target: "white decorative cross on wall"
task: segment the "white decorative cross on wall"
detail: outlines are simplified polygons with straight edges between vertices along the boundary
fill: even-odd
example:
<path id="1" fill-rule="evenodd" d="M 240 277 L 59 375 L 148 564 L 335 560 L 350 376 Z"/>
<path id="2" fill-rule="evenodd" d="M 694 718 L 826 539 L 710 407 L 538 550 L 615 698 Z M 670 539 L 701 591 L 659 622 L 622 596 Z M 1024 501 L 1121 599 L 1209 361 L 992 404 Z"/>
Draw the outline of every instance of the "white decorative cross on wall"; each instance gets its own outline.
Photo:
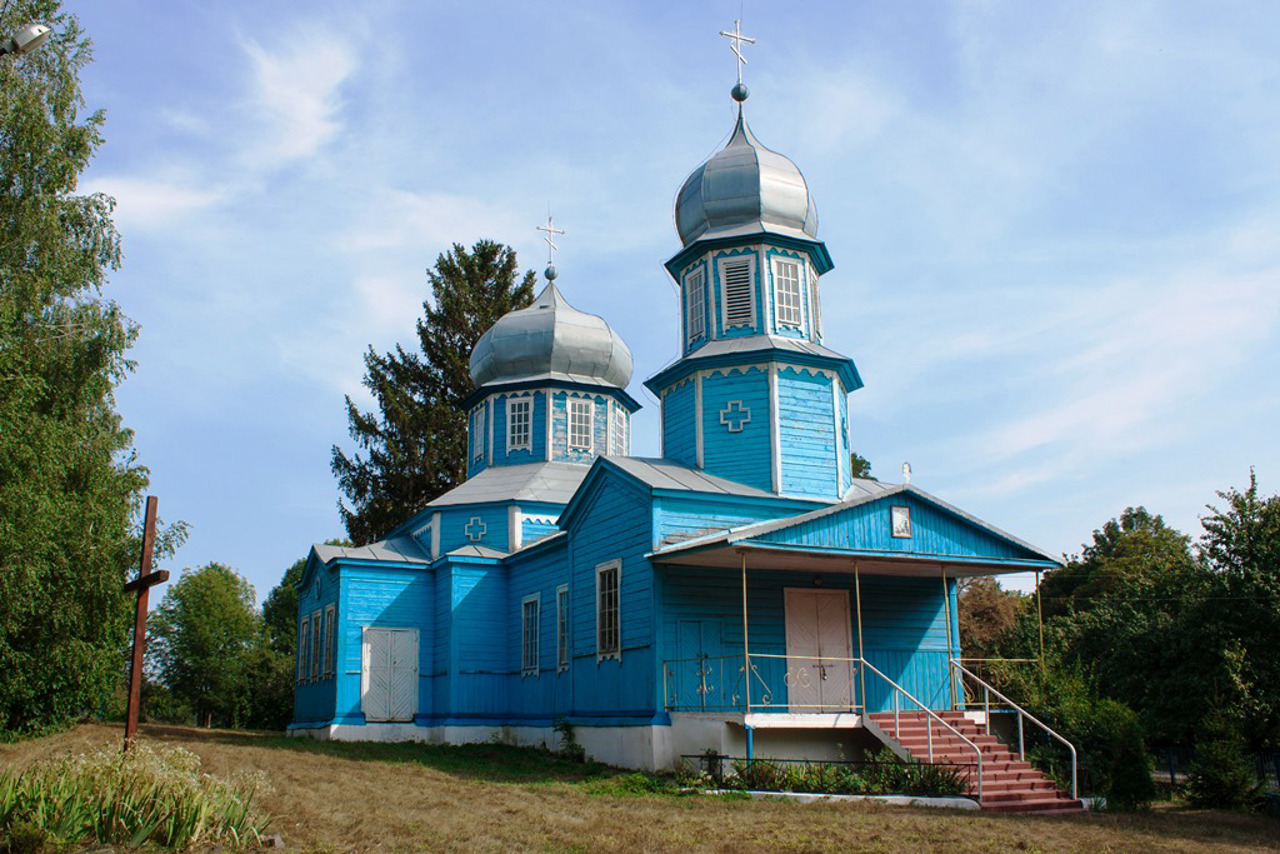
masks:
<path id="1" fill-rule="evenodd" d="M 719 420 L 721 424 L 726 426 L 729 432 L 735 433 L 741 432 L 746 424 L 750 422 L 751 411 L 739 400 L 730 400 L 719 414 Z"/>
<path id="2" fill-rule="evenodd" d="M 477 542 L 482 540 L 487 532 L 487 526 L 480 517 L 472 517 L 468 523 L 464 528 L 464 532 L 470 542 Z"/>

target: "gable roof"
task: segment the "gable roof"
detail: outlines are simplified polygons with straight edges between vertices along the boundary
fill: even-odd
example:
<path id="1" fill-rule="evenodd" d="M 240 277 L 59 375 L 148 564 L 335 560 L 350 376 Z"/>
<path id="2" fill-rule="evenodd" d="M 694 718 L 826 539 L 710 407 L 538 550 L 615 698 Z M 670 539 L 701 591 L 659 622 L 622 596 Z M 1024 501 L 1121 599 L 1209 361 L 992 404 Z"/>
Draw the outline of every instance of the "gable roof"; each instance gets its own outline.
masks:
<path id="1" fill-rule="evenodd" d="M 893 486 L 860 480 L 844 502 L 783 519 L 755 523 L 661 547 L 648 556 L 658 563 L 684 563 L 713 566 L 738 566 L 744 551 L 771 552 L 770 563 L 782 568 L 815 568 L 814 560 L 834 560 L 848 563 L 851 558 L 866 558 L 888 565 L 909 563 L 948 566 L 955 575 L 1047 569 L 1060 565 L 1050 554 L 907 483 Z M 928 516 L 919 536 L 885 540 L 883 533 L 893 498 L 900 504 L 919 507 Z M 877 514 L 886 517 L 870 529 L 866 521 Z"/>

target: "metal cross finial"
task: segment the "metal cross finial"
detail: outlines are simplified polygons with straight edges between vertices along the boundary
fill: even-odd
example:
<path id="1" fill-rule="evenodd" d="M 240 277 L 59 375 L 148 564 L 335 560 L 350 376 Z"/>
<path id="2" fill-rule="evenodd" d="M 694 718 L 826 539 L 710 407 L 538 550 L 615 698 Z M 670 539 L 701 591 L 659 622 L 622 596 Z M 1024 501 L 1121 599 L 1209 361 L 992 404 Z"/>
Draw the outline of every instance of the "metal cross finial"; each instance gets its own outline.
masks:
<path id="1" fill-rule="evenodd" d="M 548 258 L 549 264 L 554 263 L 554 251 L 559 248 L 554 241 L 554 236 L 558 234 L 563 235 L 565 231 L 554 227 L 552 217 L 549 212 L 546 226 L 537 226 L 536 230 L 545 232 L 544 240 L 548 246 Z"/>
<path id="2" fill-rule="evenodd" d="M 730 39 L 730 48 L 737 58 L 737 83 L 742 84 L 742 66 L 748 62 L 741 50 L 741 43 L 756 44 L 756 39 L 742 35 L 740 31 L 740 20 L 735 20 L 735 28 L 732 32 L 728 31 L 720 31 L 719 35 Z"/>

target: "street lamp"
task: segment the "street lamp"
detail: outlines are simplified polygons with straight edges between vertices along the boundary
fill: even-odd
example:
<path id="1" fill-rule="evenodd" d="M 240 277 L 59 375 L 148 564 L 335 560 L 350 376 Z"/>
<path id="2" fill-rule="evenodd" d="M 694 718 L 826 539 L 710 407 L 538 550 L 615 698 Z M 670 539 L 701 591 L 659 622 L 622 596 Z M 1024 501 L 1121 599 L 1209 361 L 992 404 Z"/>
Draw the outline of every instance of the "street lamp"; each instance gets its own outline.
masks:
<path id="1" fill-rule="evenodd" d="M 47 39 L 51 32 L 51 28 L 45 25 L 36 23 L 29 23 L 18 30 L 8 39 L 0 43 L 0 55 L 12 54 L 17 55 L 27 54 L 39 48 Z"/>

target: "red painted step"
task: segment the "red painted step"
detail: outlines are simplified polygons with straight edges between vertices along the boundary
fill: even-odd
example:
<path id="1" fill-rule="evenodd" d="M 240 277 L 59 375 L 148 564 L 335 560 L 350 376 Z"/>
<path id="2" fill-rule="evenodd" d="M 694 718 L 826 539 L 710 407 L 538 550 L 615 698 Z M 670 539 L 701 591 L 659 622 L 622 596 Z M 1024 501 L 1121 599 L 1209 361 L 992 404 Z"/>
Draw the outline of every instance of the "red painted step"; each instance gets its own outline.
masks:
<path id="1" fill-rule="evenodd" d="M 982 809 L 995 812 L 1039 813 L 1077 813 L 1083 811 L 1083 803 L 1057 788 L 1056 784 L 1022 760 L 1007 746 L 961 713 L 945 712 L 939 716 L 981 751 L 983 768 L 982 781 L 983 786 Z M 923 712 L 899 712 L 895 721 L 894 712 L 869 714 L 869 718 L 886 735 L 916 759 L 928 762 L 932 744 L 932 761 L 971 765 L 977 760 L 973 749 L 954 733 Z M 970 794 L 976 794 L 977 785 L 970 783 Z"/>

